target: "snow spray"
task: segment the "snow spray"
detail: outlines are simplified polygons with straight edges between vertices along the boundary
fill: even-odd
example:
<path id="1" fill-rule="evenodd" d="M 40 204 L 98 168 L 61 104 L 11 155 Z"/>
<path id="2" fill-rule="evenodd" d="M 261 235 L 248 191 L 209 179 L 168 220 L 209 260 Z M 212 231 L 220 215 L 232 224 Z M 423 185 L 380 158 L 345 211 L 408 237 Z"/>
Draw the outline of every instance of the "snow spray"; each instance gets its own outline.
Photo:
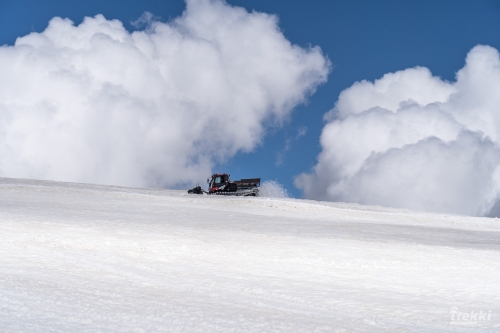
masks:
<path id="1" fill-rule="evenodd" d="M 284 186 L 279 183 L 276 181 L 272 180 L 268 180 L 263 183 L 260 187 L 259 192 L 259 196 L 261 197 L 278 198 L 289 198 L 289 195 L 287 191 L 284 187 Z"/>

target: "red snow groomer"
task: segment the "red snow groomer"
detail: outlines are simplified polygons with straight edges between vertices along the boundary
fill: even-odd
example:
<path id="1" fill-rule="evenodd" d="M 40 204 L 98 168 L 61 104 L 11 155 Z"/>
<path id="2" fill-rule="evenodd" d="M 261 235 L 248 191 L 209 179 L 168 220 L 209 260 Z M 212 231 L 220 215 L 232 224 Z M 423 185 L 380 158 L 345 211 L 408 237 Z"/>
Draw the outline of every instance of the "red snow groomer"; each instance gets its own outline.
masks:
<path id="1" fill-rule="evenodd" d="M 201 194 L 206 193 L 210 195 L 221 195 L 244 196 L 258 196 L 260 183 L 260 178 L 244 179 L 233 181 L 230 180 L 230 174 L 214 174 L 209 178 L 207 179 L 208 187 L 208 192 L 204 191 L 199 185 L 192 189 L 188 190 L 188 193 L 197 194 Z"/>

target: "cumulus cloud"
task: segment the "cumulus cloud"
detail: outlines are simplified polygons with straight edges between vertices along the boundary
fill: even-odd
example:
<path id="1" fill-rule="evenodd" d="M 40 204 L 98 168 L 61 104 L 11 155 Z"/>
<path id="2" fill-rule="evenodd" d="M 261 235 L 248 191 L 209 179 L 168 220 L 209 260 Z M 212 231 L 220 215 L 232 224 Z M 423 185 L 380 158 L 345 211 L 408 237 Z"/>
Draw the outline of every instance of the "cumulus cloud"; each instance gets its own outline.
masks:
<path id="1" fill-rule="evenodd" d="M 302 189 L 306 197 L 326 200 L 354 202 L 431 211 L 458 213 L 469 215 L 494 215 L 496 210 L 500 211 L 500 117 L 500 62 L 498 50 L 487 46 L 475 46 L 467 56 L 465 66 L 456 73 L 456 82 L 448 82 L 433 76 L 427 68 L 418 67 L 387 74 L 374 82 L 362 81 L 355 84 L 341 93 L 333 109 L 324 116 L 327 121 L 320 139 L 322 150 L 312 172 L 299 175 L 295 180 L 296 186 Z"/>
<path id="2" fill-rule="evenodd" d="M 304 48 L 291 44 L 280 31 L 276 16 L 255 12 L 249 13 L 245 9 L 231 6 L 220 0 L 188 0 L 185 12 L 179 17 L 167 23 L 157 22 L 151 14 L 145 14 L 136 24 L 147 24 L 144 30 L 129 33 L 118 20 L 108 20 L 101 15 L 86 19 L 77 27 L 69 19 L 53 18 L 45 31 L 18 38 L 14 46 L 0 46 L 0 176 L 22 177 L 136 186 L 174 186 L 204 179 L 214 164 L 225 160 L 240 151 L 250 152 L 262 140 L 269 122 L 280 123 L 298 103 L 302 103 L 326 79 L 330 64 L 318 47 Z"/>

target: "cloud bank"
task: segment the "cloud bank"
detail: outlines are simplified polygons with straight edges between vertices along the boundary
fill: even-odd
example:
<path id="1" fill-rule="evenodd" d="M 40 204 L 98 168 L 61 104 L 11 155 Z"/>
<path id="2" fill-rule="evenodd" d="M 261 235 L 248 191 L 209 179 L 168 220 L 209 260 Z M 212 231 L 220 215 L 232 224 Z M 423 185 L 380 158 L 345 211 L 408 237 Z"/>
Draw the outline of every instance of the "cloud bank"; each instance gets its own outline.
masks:
<path id="1" fill-rule="evenodd" d="M 465 66 L 456 73 L 456 82 L 448 82 L 433 76 L 427 68 L 418 67 L 388 74 L 372 83 L 367 81 L 358 82 L 341 93 L 334 108 L 324 116 L 327 122 L 320 139 L 322 150 L 312 172 L 299 175 L 295 180 L 296 186 L 302 189 L 306 197 L 325 200 L 351 202 L 480 216 L 485 215 L 498 215 L 500 211 L 499 197 L 500 193 L 500 93 L 500 62 L 498 50 L 487 46 L 476 46 L 467 55 Z"/>
<path id="2" fill-rule="evenodd" d="M 330 64 L 318 47 L 302 48 L 290 43 L 280 31 L 276 16 L 247 11 L 218 0 L 188 0 L 185 13 L 168 23 L 154 22 L 151 15 L 143 17 L 148 26 L 142 31 L 128 32 L 119 21 L 106 19 L 101 15 L 86 19 L 77 27 L 69 19 L 53 18 L 45 31 L 18 38 L 14 46 L 0 46 L 0 176 L 21 177 L 135 186 L 155 186 L 170 187 L 205 179 L 214 164 L 232 156 L 240 151 L 250 152 L 262 140 L 266 129 L 264 124 L 283 120 L 298 103 L 302 103 L 326 79 Z"/>

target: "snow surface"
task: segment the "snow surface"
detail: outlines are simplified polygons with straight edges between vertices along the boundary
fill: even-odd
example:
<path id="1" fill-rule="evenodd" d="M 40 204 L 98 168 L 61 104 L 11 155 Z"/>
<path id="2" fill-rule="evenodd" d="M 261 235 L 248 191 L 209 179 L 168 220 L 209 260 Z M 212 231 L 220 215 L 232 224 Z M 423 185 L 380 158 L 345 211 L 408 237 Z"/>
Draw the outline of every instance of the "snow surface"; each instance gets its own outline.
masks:
<path id="1" fill-rule="evenodd" d="M 452 332 L 500 332 L 500 224 L 498 220 L 337 203 L 328 203 L 293 199 L 224 197 L 189 195 L 184 191 L 141 189 L 15 179 L 0 179 L 0 332 Z M 491 320 L 470 327 L 450 325 L 450 310 L 453 306 L 462 311 L 491 311 Z"/>

